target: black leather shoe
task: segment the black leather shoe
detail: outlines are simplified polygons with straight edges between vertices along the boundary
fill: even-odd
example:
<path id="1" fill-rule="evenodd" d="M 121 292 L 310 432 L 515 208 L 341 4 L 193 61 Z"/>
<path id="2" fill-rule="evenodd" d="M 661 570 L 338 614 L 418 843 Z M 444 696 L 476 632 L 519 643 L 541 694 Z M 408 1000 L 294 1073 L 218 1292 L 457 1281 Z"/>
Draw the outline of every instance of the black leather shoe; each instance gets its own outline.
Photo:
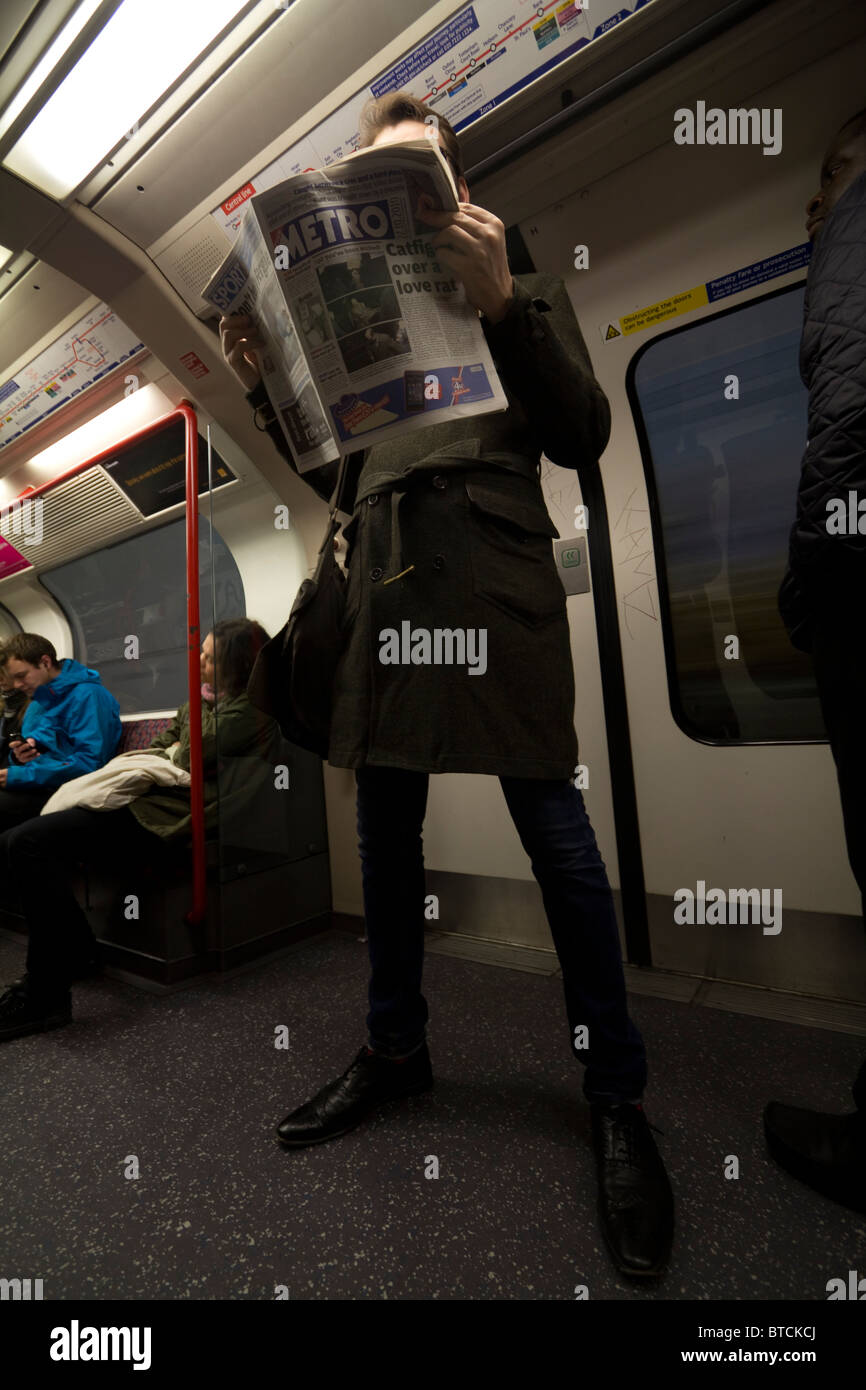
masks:
<path id="1" fill-rule="evenodd" d="M 591 1107 L 594 1145 L 598 1169 L 599 1195 L 598 1210 L 602 1231 L 619 1272 L 632 1276 L 655 1276 L 663 1272 L 671 1251 L 674 1219 L 673 1193 L 644 1112 L 631 1104 L 611 1106 L 594 1103 Z"/>
<path id="2" fill-rule="evenodd" d="M 88 955 L 83 955 L 76 960 L 71 968 L 69 977 L 71 982 L 100 977 L 103 973 L 103 963 L 101 953 L 97 942 L 94 951 Z M 29 989 L 29 974 L 25 973 L 6 988 Z"/>
<path id="3" fill-rule="evenodd" d="M 37 1032 L 45 1031 L 71 1023 L 71 1002 L 68 992 L 47 1002 L 34 997 L 26 986 L 17 982 L 0 995 L 0 1042 Z"/>
<path id="4" fill-rule="evenodd" d="M 860 1213 L 866 1213 L 866 1117 L 861 1112 L 845 1115 L 826 1114 L 772 1102 L 766 1107 L 763 1118 L 768 1147 L 774 1159 L 791 1174 L 832 1200 Z"/>
<path id="5" fill-rule="evenodd" d="M 291 1114 L 278 1126 L 277 1135 L 283 1145 L 299 1148 L 327 1141 L 352 1130 L 373 1110 L 384 1103 L 433 1089 L 433 1074 L 426 1042 L 421 1049 L 403 1061 L 395 1062 L 369 1053 L 364 1046 L 346 1071 Z"/>

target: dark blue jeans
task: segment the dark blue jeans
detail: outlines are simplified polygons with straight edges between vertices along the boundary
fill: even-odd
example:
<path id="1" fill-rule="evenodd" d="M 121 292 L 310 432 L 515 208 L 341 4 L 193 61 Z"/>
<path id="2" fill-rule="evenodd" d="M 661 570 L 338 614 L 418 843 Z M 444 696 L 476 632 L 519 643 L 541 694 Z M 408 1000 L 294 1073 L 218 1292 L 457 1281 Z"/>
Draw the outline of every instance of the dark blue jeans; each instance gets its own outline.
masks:
<path id="1" fill-rule="evenodd" d="M 587 1100 L 639 1099 L 647 1083 L 646 1057 L 642 1038 L 628 1015 L 621 953 L 611 890 L 580 792 L 570 780 L 536 780 L 500 777 L 505 799 L 541 890 L 563 976 L 570 1050 L 586 1066 L 583 1090 Z M 367 766 L 356 771 L 359 834 L 367 931 L 372 972 L 367 1023 L 370 1048 L 390 1056 L 404 1056 L 424 1042 L 428 1011 L 421 989 L 424 947 L 425 878 L 421 835 L 428 794 L 428 774 Z M 588 1047 L 574 1048 L 575 1029 L 586 1026 Z"/>

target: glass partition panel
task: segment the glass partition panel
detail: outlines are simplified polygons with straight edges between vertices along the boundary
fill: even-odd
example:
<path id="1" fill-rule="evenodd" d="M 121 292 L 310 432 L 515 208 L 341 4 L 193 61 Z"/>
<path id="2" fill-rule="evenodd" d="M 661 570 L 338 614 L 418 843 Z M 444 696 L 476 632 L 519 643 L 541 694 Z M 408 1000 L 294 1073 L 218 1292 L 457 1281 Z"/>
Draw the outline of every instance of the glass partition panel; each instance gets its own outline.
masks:
<path id="1" fill-rule="evenodd" d="M 271 488 L 253 474 L 247 496 L 226 489 L 202 499 L 202 508 L 211 507 L 211 529 L 218 525 L 228 535 L 244 570 L 247 611 L 239 615 L 223 585 L 210 584 L 207 607 L 202 603 L 201 636 L 213 631 L 215 654 L 214 698 L 205 699 L 215 728 L 218 825 L 210 849 L 218 856 L 220 888 L 220 943 L 224 952 L 279 934 L 282 928 L 321 914 L 331 906 L 322 764 L 319 758 L 286 742 L 275 722 L 248 702 L 246 687 L 258 648 L 285 622 L 299 586 L 307 572 L 306 552 L 287 511 Z M 208 432 L 210 445 L 232 461 L 232 446 L 213 425 Z M 201 459 L 202 481 L 208 477 L 207 454 Z"/>
<path id="2" fill-rule="evenodd" d="M 73 633 L 73 658 L 99 671 L 104 685 L 117 698 L 122 715 L 177 708 L 188 700 L 185 523 L 180 519 L 44 572 L 39 578 L 64 611 Z M 203 613 L 212 611 L 215 601 L 225 616 L 243 616 L 245 605 L 243 582 L 231 552 L 205 516 L 200 516 L 199 577 Z"/>

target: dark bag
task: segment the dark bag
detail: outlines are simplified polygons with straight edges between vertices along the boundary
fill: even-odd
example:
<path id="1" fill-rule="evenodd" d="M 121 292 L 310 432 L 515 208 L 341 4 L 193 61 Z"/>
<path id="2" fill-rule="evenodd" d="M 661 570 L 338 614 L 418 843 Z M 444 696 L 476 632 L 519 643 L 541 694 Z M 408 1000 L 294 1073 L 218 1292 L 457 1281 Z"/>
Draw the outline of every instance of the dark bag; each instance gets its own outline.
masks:
<path id="1" fill-rule="evenodd" d="M 346 578 L 336 560 L 333 541 L 340 524 L 336 518 L 347 462 L 344 455 L 330 507 L 329 525 L 319 550 L 314 576 L 302 582 L 285 626 L 261 648 L 248 681 L 247 692 L 250 703 L 277 721 L 284 736 L 291 742 L 326 759 L 330 737 L 330 718 L 334 677 L 346 636 L 343 626 L 346 598 Z"/>

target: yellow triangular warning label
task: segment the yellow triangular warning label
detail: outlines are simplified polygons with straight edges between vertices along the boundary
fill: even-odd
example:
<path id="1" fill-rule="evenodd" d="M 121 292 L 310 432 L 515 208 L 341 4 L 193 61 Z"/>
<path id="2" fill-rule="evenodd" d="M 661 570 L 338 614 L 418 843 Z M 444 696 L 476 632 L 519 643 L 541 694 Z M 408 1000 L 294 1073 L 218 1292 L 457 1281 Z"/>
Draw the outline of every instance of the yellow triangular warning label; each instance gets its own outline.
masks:
<path id="1" fill-rule="evenodd" d="M 608 326 L 604 341 L 608 341 L 617 337 L 622 336 L 619 330 L 611 322 Z"/>

